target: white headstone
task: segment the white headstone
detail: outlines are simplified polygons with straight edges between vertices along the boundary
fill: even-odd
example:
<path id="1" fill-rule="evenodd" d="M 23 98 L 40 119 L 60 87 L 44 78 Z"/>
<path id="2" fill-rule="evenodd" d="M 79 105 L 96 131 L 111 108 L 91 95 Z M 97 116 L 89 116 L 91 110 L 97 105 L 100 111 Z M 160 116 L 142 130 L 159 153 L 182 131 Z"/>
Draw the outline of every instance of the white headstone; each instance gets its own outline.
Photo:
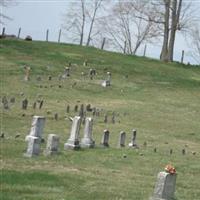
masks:
<path id="1" fill-rule="evenodd" d="M 48 137 L 46 149 L 45 153 L 46 155 L 50 155 L 57 154 L 58 152 L 59 141 L 59 137 L 55 134 L 49 134 Z"/>
<path id="2" fill-rule="evenodd" d="M 104 130 L 101 142 L 101 145 L 105 147 L 109 147 L 109 142 L 108 144 L 109 140 L 109 131 L 108 130 Z"/>
<path id="3" fill-rule="evenodd" d="M 123 131 L 120 132 L 119 143 L 119 147 L 125 147 L 125 143 L 126 133 Z"/>
<path id="4" fill-rule="evenodd" d="M 95 142 L 94 141 L 92 138 L 92 134 L 93 120 L 91 117 L 87 117 L 85 121 L 84 136 L 81 141 L 81 147 L 87 147 L 91 148 L 94 147 Z"/>
<path id="5" fill-rule="evenodd" d="M 107 87 L 111 85 L 109 80 L 105 80 L 101 83 L 102 87 Z"/>
<path id="6" fill-rule="evenodd" d="M 172 174 L 165 172 L 160 172 L 157 177 L 157 183 L 156 183 L 153 195 L 153 197 L 149 199 L 152 200 L 170 200 L 174 199 L 175 188 L 176 182 L 176 174 Z"/>
<path id="7" fill-rule="evenodd" d="M 31 157 L 35 155 L 39 155 L 40 151 L 40 139 L 38 137 L 30 136 L 27 141 L 28 143 L 28 145 L 26 153 L 23 155 L 26 157 Z"/>
<path id="8" fill-rule="evenodd" d="M 79 116 L 75 116 L 73 119 L 72 126 L 71 130 L 70 137 L 64 145 L 64 149 L 76 149 L 80 148 L 79 141 L 79 134 L 81 122 L 81 117 Z"/>
<path id="9" fill-rule="evenodd" d="M 29 137 L 35 136 L 33 137 L 39 137 L 40 140 L 42 137 L 43 130 L 45 122 L 45 117 L 41 116 L 34 116 L 32 122 L 31 129 L 29 135 L 26 136 L 25 141 L 28 141 Z"/>

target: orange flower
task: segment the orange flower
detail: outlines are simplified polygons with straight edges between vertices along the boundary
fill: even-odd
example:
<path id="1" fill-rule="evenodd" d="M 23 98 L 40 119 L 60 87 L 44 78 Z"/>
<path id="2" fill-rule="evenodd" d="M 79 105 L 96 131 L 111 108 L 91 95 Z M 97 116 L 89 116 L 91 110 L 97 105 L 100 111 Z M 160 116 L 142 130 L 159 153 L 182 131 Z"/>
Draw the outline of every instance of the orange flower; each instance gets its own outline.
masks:
<path id="1" fill-rule="evenodd" d="M 176 173 L 176 169 L 171 165 L 166 165 L 165 170 L 167 172 L 171 174 L 175 174 Z"/>

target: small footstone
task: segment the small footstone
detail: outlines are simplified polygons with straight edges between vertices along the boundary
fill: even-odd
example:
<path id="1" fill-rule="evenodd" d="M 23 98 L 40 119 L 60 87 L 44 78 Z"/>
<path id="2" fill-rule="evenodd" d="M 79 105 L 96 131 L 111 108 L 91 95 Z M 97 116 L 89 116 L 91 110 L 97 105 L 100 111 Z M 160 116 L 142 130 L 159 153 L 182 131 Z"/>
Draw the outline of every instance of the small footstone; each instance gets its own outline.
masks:
<path id="1" fill-rule="evenodd" d="M 55 134 L 49 134 L 48 137 L 47 144 L 45 152 L 45 155 L 53 155 L 58 153 L 59 139 L 59 137 Z"/>

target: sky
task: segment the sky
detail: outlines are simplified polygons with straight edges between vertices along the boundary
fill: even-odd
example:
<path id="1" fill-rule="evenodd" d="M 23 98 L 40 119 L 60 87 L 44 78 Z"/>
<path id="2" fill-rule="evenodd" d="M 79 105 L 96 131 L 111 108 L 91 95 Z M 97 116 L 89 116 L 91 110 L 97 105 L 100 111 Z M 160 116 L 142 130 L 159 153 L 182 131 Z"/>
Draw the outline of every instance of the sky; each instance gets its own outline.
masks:
<path id="1" fill-rule="evenodd" d="M 49 41 L 57 41 L 58 37 L 59 31 L 63 22 L 63 15 L 66 11 L 69 5 L 70 0 L 18 0 L 16 5 L 10 6 L 6 8 L 1 8 L 2 12 L 6 15 L 14 19 L 10 21 L 7 20 L 5 26 L 6 30 L 6 34 L 13 34 L 17 35 L 18 33 L 19 27 L 21 27 L 21 33 L 20 37 L 24 38 L 28 35 L 32 36 L 33 40 L 45 40 L 46 36 L 46 30 L 49 29 Z M 182 50 L 185 50 L 185 55 L 184 62 L 187 63 L 189 62 L 193 64 L 196 64 L 194 60 L 190 56 L 191 52 L 190 45 L 182 35 L 178 34 L 176 38 L 175 47 L 174 59 L 180 62 Z M 159 44 L 147 45 L 146 56 L 154 58 L 159 58 L 161 48 L 161 44 L 157 43 Z M 193 0 L 196 4 L 200 11 L 200 0 Z M 67 42 L 66 37 L 62 34 L 61 38 L 61 42 Z M 138 55 L 142 55 L 144 47 L 142 46 L 139 50 Z M 2 32 L 2 25 L 1 30 Z"/>

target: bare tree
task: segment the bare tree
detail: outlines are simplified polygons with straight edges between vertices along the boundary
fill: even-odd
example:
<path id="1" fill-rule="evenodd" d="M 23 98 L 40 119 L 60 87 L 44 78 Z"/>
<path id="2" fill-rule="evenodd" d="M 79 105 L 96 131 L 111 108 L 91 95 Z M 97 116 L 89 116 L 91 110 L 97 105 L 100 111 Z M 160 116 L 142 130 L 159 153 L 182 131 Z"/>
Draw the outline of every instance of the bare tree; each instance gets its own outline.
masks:
<path id="1" fill-rule="evenodd" d="M 192 49 L 191 53 L 194 60 L 199 64 L 200 64 L 200 29 L 198 24 L 195 25 L 197 26 L 194 26 L 193 30 L 192 28 L 190 35 L 191 33 L 191 41 L 190 48 Z"/>
<path id="2" fill-rule="evenodd" d="M 159 29 L 150 21 L 143 19 L 143 10 L 148 7 L 148 1 L 141 1 L 137 0 L 132 2 L 125 2 L 119 1 L 113 5 L 112 10 L 106 18 L 102 20 L 103 28 L 101 28 L 105 31 L 106 37 L 109 37 L 113 42 L 114 46 L 118 48 L 121 51 L 128 54 L 135 54 L 140 46 L 145 42 L 150 42 L 159 35 Z"/>
<path id="3" fill-rule="evenodd" d="M 3 13 L 3 9 L 4 9 L 10 6 L 15 5 L 16 5 L 16 2 L 13 0 L 0 0 L 0 8 L 1 6 L 0 13 L 0 24 L 4 24 L 4 20 L 11 20 L 13 19 Z"/>
<path id="4" fill-rule="evenodd" d="M 74 40 L 72 41 L 78 41 L 80 45 L 83 45 L 84 35 L 85 31 L 86 15 L 86 10 L 85 6 L 86 2 L 85 0 L 78 0 L 78 1 L 70 3 L 67 11 L 65 15 L 64 16 L 64 20 L 63 27 L 69 34 L 70 32 L 71 38 L 69 38 Z"/>

